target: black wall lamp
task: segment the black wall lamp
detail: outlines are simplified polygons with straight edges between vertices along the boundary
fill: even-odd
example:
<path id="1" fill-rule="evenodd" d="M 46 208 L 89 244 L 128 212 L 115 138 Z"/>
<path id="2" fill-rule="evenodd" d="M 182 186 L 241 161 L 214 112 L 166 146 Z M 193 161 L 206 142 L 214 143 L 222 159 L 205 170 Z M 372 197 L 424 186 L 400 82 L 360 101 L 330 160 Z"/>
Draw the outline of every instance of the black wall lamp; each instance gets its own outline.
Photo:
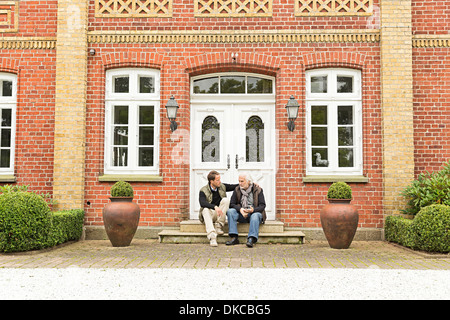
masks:
<path id="1" fill-rule="evenodd" d="M 289 121 L 287 125 L 288 128 L 290 132 L 294 131 L 295 125 L 294 121 L 298 116 L 299 105 L 293 95 L 292 94 L 286 106 Z"/>
<path id="2" fill-rule="evenodd" d="M 171 121 L 170 126 L 170 128 L 172 132 L 176 130 L 177 128 L 177 123 L 175 122 L 177 114 L 178 108 L 179 108 L 178 104 L 173 95 L 172 95 L 166 105 L 167 116 L 170 121 Z"/>

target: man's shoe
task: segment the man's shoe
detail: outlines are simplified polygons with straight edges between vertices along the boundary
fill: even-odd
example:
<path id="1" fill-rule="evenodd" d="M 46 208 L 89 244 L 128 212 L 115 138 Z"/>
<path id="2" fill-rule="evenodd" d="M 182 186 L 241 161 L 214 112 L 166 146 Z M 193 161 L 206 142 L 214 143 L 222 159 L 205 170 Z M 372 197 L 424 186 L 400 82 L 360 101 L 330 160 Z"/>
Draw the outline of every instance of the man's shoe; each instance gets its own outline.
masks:
<path id="1" fill-rule="evenodd" d="M 239 240 L 238 237 L 232 237 L 232 238 L 224 244 L 229 245 L 234 245 L 239 244 Z"/>
<path id="2" fill-rule="evenodd" d="M 256 242 L 256 239 L 253 237 L 249 237 L 247 240 L 246 246 L 250 248 L 252 248 Z"/>
<path id="3" fill-rule="evenodd" d="M 215 223 L 215 229 L 217 234 L 219 235 L 223 235 L 224 233 L 223 228 L 222 230 L 222 225 L 219 223 Z"/>
<path id="4" fill-rule="evenodd" d="M 215 247 L 219 246 L 218 245 L 216 239 L 217 235 L 215 233 L 211 233 L 210 238 L 209 236 L 210 242 L 210 246 Z"/>

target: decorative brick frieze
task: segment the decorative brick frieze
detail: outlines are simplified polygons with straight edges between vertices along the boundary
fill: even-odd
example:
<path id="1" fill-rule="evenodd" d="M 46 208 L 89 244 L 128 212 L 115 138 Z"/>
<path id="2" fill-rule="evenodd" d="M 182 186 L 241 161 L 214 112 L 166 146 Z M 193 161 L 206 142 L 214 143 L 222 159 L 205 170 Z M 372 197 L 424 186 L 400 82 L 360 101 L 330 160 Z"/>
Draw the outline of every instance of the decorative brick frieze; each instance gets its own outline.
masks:
<path id="1" fill-rule="evenodd" d="M 18 37 L 5 37 L 0 39 L 0 49 L 56 49 L 56 40 L 53 38 L 42 38 L 34 37 L 30 38 Z"/>
<path id="2" fill-rule="evenodd" d="M 351 30 L 347 31 L 339 30 L 331 30 L 299 31 L 295 30 L 241 31 L 209 31 L 205 32 L 201 31 L 177 31 L 159 32 L 145 31 L 141 32 L 137 31 L 125 32 L 88 32 L 88 43 L 254 43 L 258 42 L 267 43 L 284 43 L 295 42 L 299 43 L 332 42 L 341 43 L 348 42 L 352 43 L 373 42 L 380 42 L 380 34 L 378 30 L 370 30 Z"/>

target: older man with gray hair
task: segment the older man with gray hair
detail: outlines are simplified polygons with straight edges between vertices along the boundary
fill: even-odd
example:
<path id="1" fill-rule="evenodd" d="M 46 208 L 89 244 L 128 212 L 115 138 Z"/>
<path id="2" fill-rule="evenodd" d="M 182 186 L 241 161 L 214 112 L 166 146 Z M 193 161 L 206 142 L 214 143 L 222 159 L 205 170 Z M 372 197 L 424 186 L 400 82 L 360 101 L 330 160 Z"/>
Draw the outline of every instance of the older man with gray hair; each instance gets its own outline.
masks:
<path id="1" fill-rule="evenodd" d="M 265 200 L 262 188 L 254 184 L 249 173 L 241 173 L 239 176 L 239 185 L 235 189 L 230 200 L 230 207 L 227 212 L 230 240 L 226 242 L 226 245 L 234 245 L 239 243 L 237 226 L 237 222 L 250 224 L 246 245 L 251 248 L 257 242 L 259 235 L 259 225 L 265 222 L 266 218 L 265 208 L 266 206 Z"/>

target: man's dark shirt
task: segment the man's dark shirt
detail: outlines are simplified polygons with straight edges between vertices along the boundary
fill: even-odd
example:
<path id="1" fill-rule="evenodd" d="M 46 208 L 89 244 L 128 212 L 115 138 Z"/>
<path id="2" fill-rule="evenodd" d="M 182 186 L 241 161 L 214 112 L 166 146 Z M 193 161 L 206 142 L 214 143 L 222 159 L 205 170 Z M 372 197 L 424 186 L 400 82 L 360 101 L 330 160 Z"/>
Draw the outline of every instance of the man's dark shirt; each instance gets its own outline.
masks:
<path id="1" fill-rule="evenodd" d="M 199 193 L 199 198 L 200 206 L 203 208 L 215 209 L 215 206 L 219 206 L 221 199 L 222 199 L 219 193 L 218 189 L 215 191 L 212 189 L 210 184 L 209 184 L 212 194 L 212 202 L 210 203 L 206 200 L 206 196 L 201 190 Z M 239 184 L 228 184 L 224 183 L 227 192 L 233 191 Z"/>

